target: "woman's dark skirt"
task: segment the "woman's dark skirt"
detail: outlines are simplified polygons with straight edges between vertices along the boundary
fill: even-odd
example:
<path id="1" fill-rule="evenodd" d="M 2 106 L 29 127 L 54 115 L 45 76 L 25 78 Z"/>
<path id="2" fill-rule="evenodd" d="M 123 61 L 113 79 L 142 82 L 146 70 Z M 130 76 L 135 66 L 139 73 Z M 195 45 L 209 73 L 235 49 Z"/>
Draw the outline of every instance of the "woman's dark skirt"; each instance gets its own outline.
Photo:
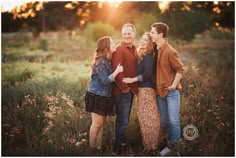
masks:
<path id="1" fill-rule="evenodd" d="M 113 100 L 112 97 L 108 97 L 102 96 L 92 93 L 88 91 L 87 90 L 85 97 L 85 110 L 88 112 L 93 112 L 98 114 L 107 116 L 114 115 L 115 113 L 115 105 Z"/>

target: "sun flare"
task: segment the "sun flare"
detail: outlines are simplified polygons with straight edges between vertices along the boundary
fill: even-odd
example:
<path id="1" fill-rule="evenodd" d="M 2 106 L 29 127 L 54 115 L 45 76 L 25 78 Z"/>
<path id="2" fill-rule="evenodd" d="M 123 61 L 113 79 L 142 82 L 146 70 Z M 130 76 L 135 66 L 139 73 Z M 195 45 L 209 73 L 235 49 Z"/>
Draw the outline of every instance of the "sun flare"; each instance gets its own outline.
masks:
<path id="1" fill-rule="evenodd" d="M 170 1 L 164 1 L 166 0 L 159 2 L 158 5 L 162 13 L 163 12 L 164 12 L 169 9 L 169 7 Z"/>
<path id="2" fill-rule="evenodd" d="M 1 10 L 2 12 L 9 11 L 9 12 L 14 8 L 17 6 L 23 5 L 24 4 L 28 2 L 30 2 L 30 0 L 15 1 L 8 1 L 4 0 L 2 1 L 1 2 Z"/>

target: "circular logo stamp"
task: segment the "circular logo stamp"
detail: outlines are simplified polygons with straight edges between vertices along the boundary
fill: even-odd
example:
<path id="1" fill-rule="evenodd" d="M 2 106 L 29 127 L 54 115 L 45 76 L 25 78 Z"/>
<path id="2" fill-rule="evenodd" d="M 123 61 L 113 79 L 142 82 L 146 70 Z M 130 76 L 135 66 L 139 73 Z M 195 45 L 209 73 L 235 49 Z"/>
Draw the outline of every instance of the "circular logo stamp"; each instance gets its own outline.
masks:
<path id="1" fill-rule="evenodd" d="M 197 138 L 198 136 L 198 129 L 196 128 L 197 127 L 191 124 L 188 125 L 186 125 L 183 129 L 183 135 L 186 140 L 193 140 Z"/>

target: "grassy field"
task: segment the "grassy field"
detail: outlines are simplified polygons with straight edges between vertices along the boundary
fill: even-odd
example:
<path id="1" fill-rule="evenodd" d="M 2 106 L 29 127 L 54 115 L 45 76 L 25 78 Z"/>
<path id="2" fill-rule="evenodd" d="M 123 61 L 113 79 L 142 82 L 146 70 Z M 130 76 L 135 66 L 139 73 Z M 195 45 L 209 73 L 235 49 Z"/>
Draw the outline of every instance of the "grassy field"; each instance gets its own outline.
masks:
<path id="1" fill-rule="evenodd" d="M 95 43 L 88 42 L 78 34 L 71 36 L 66 32 L 60 32 L 48 33 L 37 39 L 33 39 L 28 35 L 22 33 L 12 34 L 3 34 L 2 39 L 2 156 L 86 156 L 88 153 L 88 136 L 91 119 L 90 115 L 84 111 L 84 95 L 88 87 L 90 74 L 90 64 L 93 58 L 93 53 L 95 49 Z M 183 156 L 234 156 L 234 150 L 235 129 L 234 114 L 234 63 L 235 56 L 234 35 L 223 37 L 218 39 L 210 34 L 197 36 L 192 42 L 186 42 L 174 40 L 168 40 L 180 52 L 180 56 L 185 66 L 186 72 L 182 80 L 183 89 L 181 93 L 181 126 L 182 130 L 187 124 L 192 124 L 197 127 L 199 135 L 195 140 L 190 141 L 183 138 L 177 149 Z M 135 101 L 134 103 L 131 115 L 131 119 L 127 133 L 130 145 L 136 153 L 142 151 L 142 144 L 136 112 Z M 110 155 L 112 143 L 114 136 L 114 124 L 115 117 L 109 117 L 104 132 L 103 147 L 104 155 Z M 117 43 L 120 39 L 116 33 L 114 40 Z M 176 156 L 175 150 L 171 156 Z M 137 36 L 136 45 L 139 38 Z"/>

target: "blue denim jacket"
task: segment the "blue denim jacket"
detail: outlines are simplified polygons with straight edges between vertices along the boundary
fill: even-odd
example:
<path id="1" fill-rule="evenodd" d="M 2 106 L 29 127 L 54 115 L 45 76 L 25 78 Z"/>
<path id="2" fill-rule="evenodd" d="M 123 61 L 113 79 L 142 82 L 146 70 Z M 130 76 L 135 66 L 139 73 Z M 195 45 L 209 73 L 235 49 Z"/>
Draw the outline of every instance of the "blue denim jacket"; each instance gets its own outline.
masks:
<path id="1" fill-rule="evenodd" d="M 155 88 L 155 84 L 152 78 L 153 78 L 153 64 L 154 58 L 153 60 L 152 54 L 148 53 L 144 56 L 143 60 L 139 63 L 137 63 L 137 72 L 138 76 L 137 76 L 139 81 L 138 86 L 141 87 L 146 87 Z"/>
<path id="2" fill-rule="evenodd" d="M 88 91 L 98 95 L 109 97 L 111 96 L 112 90 L 112 83 L 114 80 L 113 76 L 111 75 L 112 73 L 112 67 L 110 61 L 109 61 L 105 58 L 101 58 L 96 61 L 92 71 L 90 84 L 88 90 Z"/>

